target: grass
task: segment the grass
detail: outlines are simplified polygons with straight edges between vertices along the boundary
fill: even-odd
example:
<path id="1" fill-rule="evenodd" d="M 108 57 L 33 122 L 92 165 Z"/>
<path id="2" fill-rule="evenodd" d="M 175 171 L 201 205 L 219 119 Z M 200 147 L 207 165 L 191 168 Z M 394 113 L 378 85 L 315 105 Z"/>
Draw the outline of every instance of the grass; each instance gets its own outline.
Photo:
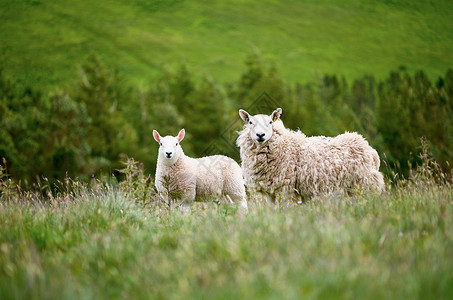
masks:
<path id="1" fill-rule="evenodd" d="M 126 181 L 118 188 L 93 180 L 90 185 L 68 180 L 60 185 L 59 192 L 45 196 L 48 187 L 42 185 L 40 194 L 18 190 L 7 181 L 1 181 L 0 228 L 0 299 L 7 299 L 201 299 L 299 299 L 450 299 L 453 295 L 453 191 L 449 183 L 440 185 L 425 176 L 428 172 L 420 172 L 410 181 L 393 186 L 381 195 L 366 194 L 343 198 L 322 197 L 303 204 L 273 207 L 251 202 L 249 215 L 240 215 L 234 207 L 209 203 L 194 205 L 189 215 L 181 215 L 178 210 L 165 206 L 143 188 L 148 179 L 130 163 L 126 168 Z"/>
<path id="2" fill-rule="evenodd" d="M 69 5 L 64 1 L 31 1 L 3 0 L 0 5 L 0 63 L 7 75 L 24 84 L 44 90 L 63 85 L 70 85 L 78 74 L 78 68 L 90 53 L 97 53 L 106 64 L 117 67 L 125 79 L 135 84 L 145 84 L 167 69 L 175 69 L 184 64 L 198 76 L 209 76 L 221 82 L 236 81 L 245 68 L 244 61 L 247 55 L 257 52 L 267 61 L 275 63 L 286 82 L 305 82 L 325 73 L 343 75 L 350 81 L 366 73 L 382 78 L 400 65 L 405 65 L 411 73 L 422 68 L 433 79 L 444 75 L 447 68 L 452 67 L 453 39 L 452 2 L 447 0 L 431 2 L 421 1 L 364 1 L 360 0 L 342 1 L 270 1 L 256 2 L 248 0 L 234 1 L 147 1 L 101 0 L 96 2 L 84 0 L 74 2 Z"/>

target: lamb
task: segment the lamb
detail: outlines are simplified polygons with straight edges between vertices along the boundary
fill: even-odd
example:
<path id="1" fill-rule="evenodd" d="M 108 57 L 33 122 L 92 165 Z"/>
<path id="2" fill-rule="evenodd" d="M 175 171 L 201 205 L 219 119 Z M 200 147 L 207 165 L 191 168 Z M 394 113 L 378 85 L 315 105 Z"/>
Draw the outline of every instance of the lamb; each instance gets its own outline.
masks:
<path id="1" fill-rule="evenodd" d="M 236 143 L 240 148 L 240 154 L 245 182 L 248 190 L 262 195 L 266 200 L 275 202 L 281 196 L 298 202 L 318 195 L 336 193 L 349 193 L 360 187 L 365 191 L 382 191 L 384 184 L 383 176 L 379 171 L 380 162 L 378 154 L 360 134 L 347 132 L 334 137 L 308 137 L 299 130 L 295 131 L 285 128 L 280 118 L 283 109 L 277 108 L 270 116 L 261 114 L 252 116 L 244 110 L 239 110 L 240 117 L 246 122 L 242 131 L 238 132 L 239 136 Z"/>
<path id="2" fill-rule="evenodd" d="M 192 158 L 185 155 L 180 144 L 186 134 L 183 128 L 176 137 L 170 136 L 161 137 L 157 131 L 153 129 L 153 137 L 160 145 L 158 155 L 155 179 L 155 185 L 160 195 L 170 194 L 181 201 L 181 211 L 186 214 L 190 208 L 190 204 L 196 200 L 201 201 L 216 197 L 224 196 L 229 203 L 238 202 L 241 212 L 247 213 L 248 209 L 245 190 L 244 182 L 241 169 L 238 163 L 231 158 L 221 155 L 217 155 L 200 158 Z"/>

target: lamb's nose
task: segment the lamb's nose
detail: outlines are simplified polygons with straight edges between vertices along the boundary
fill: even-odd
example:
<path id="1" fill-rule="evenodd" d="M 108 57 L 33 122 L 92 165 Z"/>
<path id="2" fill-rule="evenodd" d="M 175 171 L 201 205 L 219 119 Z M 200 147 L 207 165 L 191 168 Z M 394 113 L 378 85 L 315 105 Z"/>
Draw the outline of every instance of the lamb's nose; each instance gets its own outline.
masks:
<path id="1" fill-rule="evenodd" d="M 166 155 L 169 159 L 171 156 L 172 152 L 165 152 Z"/>
<path id="2" fill-rule="evenodd" d="M 265 133 L 256 133 L 256 134 L 259 139 L 263 139 L 265 135 Z"/>

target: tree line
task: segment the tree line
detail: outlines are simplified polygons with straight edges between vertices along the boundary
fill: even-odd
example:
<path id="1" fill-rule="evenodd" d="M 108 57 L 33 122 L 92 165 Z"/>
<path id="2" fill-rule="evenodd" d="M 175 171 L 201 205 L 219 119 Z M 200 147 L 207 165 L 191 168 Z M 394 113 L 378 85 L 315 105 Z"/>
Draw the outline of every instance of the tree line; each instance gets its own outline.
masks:
<path id="1" fill-rule="evenodd" d="M 114 68 L 104 65 L 96 55 L 91 55 L 80 67 L 78 77 L 71 87 L 56 89 L 46 94 L 34 87 L 24 87 L 7 77 L 0 71 L 0 156 L 5 158 L 9 173 L 14 180 L 30 183 L 39 178 L 60 179 L 67 177 L 87 179 L 94 175 L 111 174 L 117 175 L 125 157 L 132 157 L 144 163 L 149 173 L 154 172 L 158 148 L 152 137 L 152 130 L 157 128 L 162 135 L 175 134 L 184 127 L 187 133 L 183 148 L 186 154 L 197 156 L 219 153 L 239 159 L 234 141 L 242 125 L 237 113 L 239 108 L 248 109 L 250 113 L 271 113 L 276 106 L 284 108 L 282 118 L 287 128 L 300 128 L 305 134 L 332 136 L 348 131 L 358 131 L 376 148 L 389 169 L 406 176 L 411 165 L 417 163 L 421 137 L 426 137 L 432 155 L 448 173 L 451 169 L 449 162 L 453 156 L 453 70 L 449 69 L 433 83 L 422 70 L 410 75 L 403 66 L 392 72 L 383 80 L 378 80 L 371 75 L 366 75 L 351 82 L 342 77 L 329 74 L 321 76 L 314 82 L 289 84 L 282 79 L 275 65 L 267 64 L 257 55 L 250 55 L 245 62 L 245 69 L 236 82 L 221 84 L 209 77 L 197 78 L 183 65 L 176 71 L 168 71 L 145 86 L 131 86 Z"/>

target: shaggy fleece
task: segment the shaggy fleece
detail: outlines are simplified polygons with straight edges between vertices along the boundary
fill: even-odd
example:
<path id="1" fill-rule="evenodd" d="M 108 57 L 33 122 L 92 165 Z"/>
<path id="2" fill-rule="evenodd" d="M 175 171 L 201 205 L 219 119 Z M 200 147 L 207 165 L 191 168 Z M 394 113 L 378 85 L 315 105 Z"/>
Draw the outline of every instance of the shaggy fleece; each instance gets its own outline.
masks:
<path id="1" fill-rule="evenodd" d="M 285 128 L 282 121 L 278 120 L 273 123 L 273 135 L 265 144 L 258 144 L 253 141 L 250 135 L 250 129 L 245 126 L 239 133 L 237 144 L 240 148 L 240 154 L 242 162 L 242 169 L 246 185 L 249 191 L 264 193 L 270 196 L 275 200 L 275 196 L 282 195 L 295 197 L 299 199 L 321 194 L 330 193 L 338 191 L 347 192 L 360 187 L 366 190 L 382 191 L 384 184 L 383 175 L 378 171 L 380 163 L 378 154 L 360 134 L 347 132 L 335 137 L 326 137 L 322 136 L 308 137 L 300 131 L 295 131 Z"/>

